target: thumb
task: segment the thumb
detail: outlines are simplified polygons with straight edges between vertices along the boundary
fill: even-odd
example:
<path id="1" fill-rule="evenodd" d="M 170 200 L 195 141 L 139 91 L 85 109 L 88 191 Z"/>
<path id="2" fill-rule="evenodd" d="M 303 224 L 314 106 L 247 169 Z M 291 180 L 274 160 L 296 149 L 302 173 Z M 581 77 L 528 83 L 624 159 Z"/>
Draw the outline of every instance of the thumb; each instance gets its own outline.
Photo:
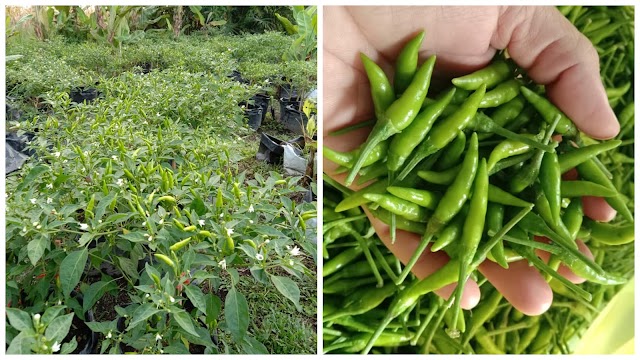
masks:
<path id="1" fill-rule="evenodd" d="M 619 132 L 619 124 L 614 113 L 609 104 L 599 73 L 599 60 L 597 52 L 588 39 L 584 36 L 554 7 L 507 7 L 502 9 L 491 45 L 496 48 L 507 48 L 510 55 L 519 66 L 523 67 L 534 81 L 545 86 L 548 98 L 556 105 L 576 124 L 578 128 L 593 138 L 601 139 L 612 138 Z"/>

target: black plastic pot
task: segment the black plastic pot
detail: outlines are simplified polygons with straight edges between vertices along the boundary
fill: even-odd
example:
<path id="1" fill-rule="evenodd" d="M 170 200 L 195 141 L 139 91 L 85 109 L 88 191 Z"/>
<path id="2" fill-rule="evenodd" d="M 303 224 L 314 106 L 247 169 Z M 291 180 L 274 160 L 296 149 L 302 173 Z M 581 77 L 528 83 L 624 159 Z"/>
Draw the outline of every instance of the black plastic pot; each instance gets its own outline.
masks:
<path id="1" fill-rule="evenodd" d="M 95 88 L 81 86 L 71 90 L 70 96 L 73 103 L 80 103 L 87 102 L 87 103 L 95 101 L 100 95 L 100 92 Z"/>
<path id="2" fill-rule="evenodd" d="M 263 132 L 261 135 L 261 140 L 256 159 L 261 161 L 265 161 L 270 164 L 281 163 L 284 150 L 281 144 L 285 143 L 281 140 Z"/>
<path id="3" fill-rule="evenodd" d="M 63 342 L 69 342 L 74 335 L 82 335 L 80 338 L 76 337 L 78 344 L 77 349 L 72 353 L 77 354 L 94 354 L 98 353 L 99 335 L 91 330 L 84 322 L 92 322 L 96 321 L 92 310 L 90 308 L 84 315 L 85 319 L 84 321 L 76 316 L 73 320 L 71 330 Z M 71 296 L 75 298 L 81 305 L 83 301 L 83 295 L 72 290 Z"/>
<path id="4" fill-rule="evenodd" d="M 285 113 L 288 106 L 292 106 L 294 109 L 298 109 L 300 106 L 300 102 L 298 98 L 289 98 L 281 97 L 280 99 L 279 97 L 280 111 L 280 121 L 283 121 L 283 118 Z"/>
<path id="5" fill-rule="evenodd" d="M 307 116 L 292 105 L 286 106 L 284 111 L 281 115 L 281 122 L 283 123 L 284 127 L 296 134 L 304 134 L 303 128 L 307 128 L 306 127 L 308 120 Z"/>
<path id="6" fill-rule="evenodd" d="M 251 83 L 243 78 L 242 77 L 240 72 L 236 70 L 233 70 L 231 74 L 227 75 L 227 79 L 228 78 L 237 82 L 245 84 L 248 84 Z"/>
<path id="7" fill-rule="evenodd" d="M 264 121 L 270 104 L 270 96 L 265 94 L 257 94 L 252 97 L 252 99 L 254 103 L 254 107 L 259 108 L 262 110 L 261 121 Z"/>
<path id="8" fill-rule="evenodd" d="M 248 125 L 254 130 L 257 130 L 260 126 L 262 122 L 263 117 L 263 113 L 261 108 L 257 107 L 258 108 L 246 109 L 245 112 L 245 117 L 246 115 L 248 121 Z"/>

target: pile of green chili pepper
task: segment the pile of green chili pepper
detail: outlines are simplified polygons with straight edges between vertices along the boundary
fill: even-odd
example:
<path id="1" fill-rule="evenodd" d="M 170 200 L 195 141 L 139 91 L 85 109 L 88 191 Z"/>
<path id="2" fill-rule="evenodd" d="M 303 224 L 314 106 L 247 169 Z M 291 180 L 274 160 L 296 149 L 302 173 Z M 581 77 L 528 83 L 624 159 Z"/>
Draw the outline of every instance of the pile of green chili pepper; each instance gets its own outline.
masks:
<path id="1" fill-rule="evenodd" d="M 361 58 L 370 82 L 375 118 L 370 136 L 360 148 L 346 154 L 325 149 L 324 156 L 340 165 L 339 172 L 347 173 L 346 184 L 367 185 L 355 192 L 325 176 L 324 221 L 324 287 L 323 336 L 325 353 L 546 353 L 569 353 L 594 316 L 633 274 L 633 116 L 633 7 L 560 7 L 560 11 L 590 38 L 607 64 L 601 68 L 611 106 L 621 122 L 621 132 L 616 139 L 598 142 L 580 133 L 571 120 L 545 97 L 542 88 L 526 80 L 526 75 L 502 52 L 485 68 L 452 80 L 451 86 L 436 94 L 429 86 L 436 56 L 419 65 L 417 55 L 425 33 L 419 33 L 405 45 L 397 60 L 393 85 L 380 67 L 363 54 Z M 486 259 L 508 269 L 510 262 L 525 259 L 547 277 L 556 296 L 550 311 L 540 316 L 528 317 L 513 308 L 476 269 Z M 397 229 L 419 234 L 422 240 L 412 259 L 403 267 L 376 237 L 363 209 L 390 225 L 393 242 Z M 441 299 L 432 292 L 452 282 L 462 284 L 471 277 L 481 285 L 482 300 L 476 308 L 466 312 L 459 307 L 462 289 L 460 285 L 448 301 Z M 420 281 L 410 272 L 423 251 L 444 251 L 452 258 L 446 266 Z M 611 223 L 598 223 L 582 215 L 582 196 L 603 197 L 618 213 Z M 556 272 L 561 262 L 588 282 L 575 286 Z M 596 258 L 592 260 L 578 250 L 577 239 L 585 241 Z M 563 180 L 562 175 L 575 167 L 580 180 Z M 547 264 L 534 253 L 537 248 L 552 254 Z M 534 236 L 545 236 L 550 243 L 535 242 Z M 623 51 L 623 60 L 610 59 Z"/>

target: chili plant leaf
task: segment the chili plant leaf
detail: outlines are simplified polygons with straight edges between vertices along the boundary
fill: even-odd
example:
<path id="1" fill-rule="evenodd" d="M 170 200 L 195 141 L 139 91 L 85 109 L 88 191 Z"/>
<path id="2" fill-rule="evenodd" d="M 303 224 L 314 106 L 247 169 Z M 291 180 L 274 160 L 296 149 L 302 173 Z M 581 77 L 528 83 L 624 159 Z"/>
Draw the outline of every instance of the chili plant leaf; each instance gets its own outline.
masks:
<path id="1" fill-rule="evenodd" d="M 47 308 L 41 318 L 41 322 L 46 325 L 47 325 L 61 313 L 66 307 L 67 306 L 55 305 L 57 306 L 52 306 Z"/>
<path id="2" fill-rule="evenodd" d="M 107 208 L 112 202 L 116 195 L 115 191 L 110 193 L 100 200 L 100 201 L 96 207 L 95 212 L 95 219 L 96 221 L 101 219 L 105 213 Z"/>
<path id="3" fill-rule="evenodd" d="M 70 294 L 79 282 L 84 271 L 88 258 L 88 250 L 85 248 L 69 253 L 61 263 L 60 266 L 59 276 L 64 297 L 68 298 Z"/>
<path id="4" fill-rule="evenodd" d="M 213 294 L 207 294 L 206 297 L 206 307 L 207 305 L 206 320 L 207 324 L 211 324 L 215 319 L 216 321 L 218 317 L 221 309 L 222 303 L 219 297 Z"/>
<path id="5" fill-rule="evenodd" d="M 16 192 L 19 192 L 40 176 L 43 172 L 50 170 L 49 166 L 45 165 L 38 165 L 33 168 L 30 171 L 25 177 L 24 179 L 16 189 Z"/>
<path id="6" fill-rule="evenodd" d="M 50 340 L 54 340 L 61 343 L 69 332 L 74 316 L 73 312 L 56 318 L 47 326 L 45 333 L 45 337 Z"/>
<path id="7" fill-rule="evenodd" d="M 173 317 L 181 328 L 190 334 L 194 336 L 198 337 L 200 336 L 196 331 L 192 322 L 191 317 L 186 311 L 175 308 L 173 312 Z"/>
<path id="8" fill-rule="evenodd" d="M 85 312 L 91 308 L 106 292 L 111 291 L 117 288 L 116 282 L 111 281 L 98 281 L 98 282 L 91 284 L 84 293 L 83 302 L 83 311 Z"/>
<path id="9" fill-rule="evenodd" d="M 62 344 L 60 352 L 60 354 L 70 354 L 77 348 L 78 344 L 75 335 L 70 342 Z"/>
<path id="10" fill-rule="evenodd" d="M 28 330 L 33 328 L 32 318 L 30 314 L 22 310 L 13 308 L 7 308 L 6 311 L 9 322 L 12 327 L 19 331 L 23 331 Z"/>
<path id="11" fill-rule="evenodd" d="M 280 293 L 293 302 L 296 307 L 297 311 L 303 311 L 299 303 L 300 296 L 300 292 L 298 287 L 296 283 L 289 278 L 280 276 L 270 275 L 272 282 Z"/>
<path id="12" fill-rule="evenodd" d="M 26 332 L 21 332 L 15 337 L 14 337 L 6 351 L 6 354 L 31 354 L 31 348 L 35 343 L 35 334 Z"/>
<path id="13" fill-rule="evenodd" d="M 227 326 L 235 342 L 241 343 L 248 329 L 249 321 L 248 304 L 243 294 L 238 292 L 235 287 L 232 287 L 225 298 L 225 303 L 224 312 Z"/>
<path id="14" fill-rule="evenodd" d="M 161 311 L 161 310 L 156 308 L 154 304 L 150 303 L 145 303 L 137 308 L 134 312 L 132 316 L 132 320 L 128 327 L 127 327 L 126 331 L 132 330 L 135 326 L 144 321 L 153 315 Z"/>
<path id="15" fill-rule="evenodd" d="M 193 305 L 201 311 L 206 315 L 207 313 L 207 304 L 205 296 L 198 286 L 188 285 L 184 289 L 188 298 L 189 298 Z"/>
<path id="16" fill-rule="evenodd" d="M 40 235 L 35 238 L 28 243 L 27 248 L 27 253 L 32 265 L 36 266 L 37 262 L 40 260 L 43 255 L 47 245 L 48 241 L 46 237 Z"/>
<path id="17" fill-rule="evenodd" d="M 250 354 L 269 354 L 268 350 L 265 345 L 261 343 L 261 342 L 250 336 L 246 336 L 242 344 L 242 347 L 245 353 Z"/>

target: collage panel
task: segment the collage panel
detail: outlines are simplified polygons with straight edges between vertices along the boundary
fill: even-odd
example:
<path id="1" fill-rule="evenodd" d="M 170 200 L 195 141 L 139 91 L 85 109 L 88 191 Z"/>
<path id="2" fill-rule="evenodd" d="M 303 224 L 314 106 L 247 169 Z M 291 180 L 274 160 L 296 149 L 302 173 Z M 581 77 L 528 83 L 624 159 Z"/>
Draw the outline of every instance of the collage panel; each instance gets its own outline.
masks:
<path id="1" fill-rule="evenodd" d="M 6 6 L 5 47 L 6 122 L 5 165 L 5 354 L 15 354 L 300 354 L 317 355 L 318 345 L 317 153 L 318 65 L 317 55 L 318 5 L 218 6 L 211 5 L 137 6 L 123 5 L 25 6 L 18 4 Z"/>
<path id="2" fill-rule="evenodd" d="M 322 354 L 634 354 L 634 6 L 585 6 L 507 7 L 481 6 L 324 6 L 323 11 L 323 199 L 322 251 L 323 265 Z"/>

